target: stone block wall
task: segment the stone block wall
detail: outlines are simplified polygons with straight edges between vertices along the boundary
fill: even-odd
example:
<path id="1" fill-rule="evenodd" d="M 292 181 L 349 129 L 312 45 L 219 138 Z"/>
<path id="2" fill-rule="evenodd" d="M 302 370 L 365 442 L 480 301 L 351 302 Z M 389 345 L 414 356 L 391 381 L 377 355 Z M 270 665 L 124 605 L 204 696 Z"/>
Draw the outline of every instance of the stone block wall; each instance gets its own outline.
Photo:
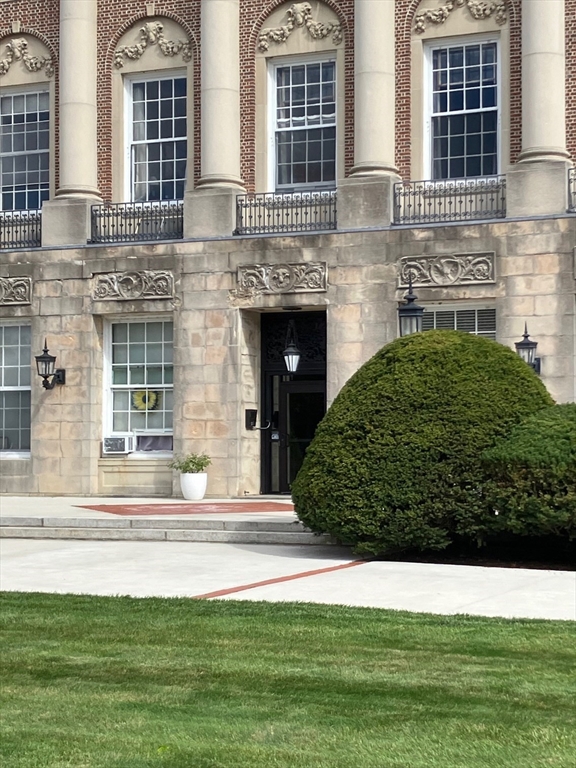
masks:
<path id="1" fill-rule="evenodd" d="M 0 460 L 1 491 L 12 493 L 66 494 L 125 493 L 166 494 L 173 480 L 165 466 L 124 459 L 101 459 L 103 411 L 103 328 L 108 319 L 162 317 L 174 319 L 175 384 L 174 452 L 205 451 L 212 457 L 208 494 L 223 497 L 260 492 L 260 432 L 245 430 L 244 409 L 260 407 L 260 313 L 291 307 L 327 312 L 327 398 L 330 403 L 349 377 L 375 352 L 397 336 L 397 306 L 406 289 L 399 286 L 399 270 L 404 261 L 462 256 L 493 255 L 494 272 L 489 280 L 453 282 L 448 271 L 437 283 L 423 284 L 415 290 L 420 303 L 463 307 L 482 301 L 496 307 L 498 340 L 511 347 L 521 338 L 525 321 L 542 357 L 542 379 L 556 400 L 575 400 L 575 278 L 576 217 L 566 216 L 525 221 L 508 221 L 261 238 L 231 238 L 206 241 L 4 252 L 0 258 L 0 277 L 29 276 L 32 280 L 32 297 L 29 305 L 0 305 L 0 318 L 27 318 L 32 324 L 33 354 L 41 352 L 45 336 L 59 366 L 66 369 L 67 383 L 46 392 L 35 374 L 32 383 L 32 448 L 30 460 Z M 327 270 L 327 288 L 296 291 L 240 290 L 237 277 L 239 266 L 321 263 Z M 95 298 L 95 285 L 103 275 L 149 272 L 172 274 L 175 289 L 163 296 Z M 136 478 L 146 471 L 146 484 Z"/>

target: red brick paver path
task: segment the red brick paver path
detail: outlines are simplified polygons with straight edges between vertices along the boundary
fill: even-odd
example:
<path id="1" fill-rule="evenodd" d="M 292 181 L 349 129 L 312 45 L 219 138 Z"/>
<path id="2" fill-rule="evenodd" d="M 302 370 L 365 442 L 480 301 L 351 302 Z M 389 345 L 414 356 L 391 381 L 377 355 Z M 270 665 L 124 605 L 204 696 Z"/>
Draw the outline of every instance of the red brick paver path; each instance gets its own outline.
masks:
<path id="1" fill-rule="evenodd" d="M 82 505 L 79 508 L 111 513 L 116 515 L 131 516 L 164 515 L 178 515 L 211 514 L 293 512 L 294 508 L 292 504 L 275 502 L 263 502 L 242 501 L 234 503 L 216 502 L 207 502 L 184 504 L 159 503 L 155 504 L 132 504 L 120 505 L 116 504 Z"/>

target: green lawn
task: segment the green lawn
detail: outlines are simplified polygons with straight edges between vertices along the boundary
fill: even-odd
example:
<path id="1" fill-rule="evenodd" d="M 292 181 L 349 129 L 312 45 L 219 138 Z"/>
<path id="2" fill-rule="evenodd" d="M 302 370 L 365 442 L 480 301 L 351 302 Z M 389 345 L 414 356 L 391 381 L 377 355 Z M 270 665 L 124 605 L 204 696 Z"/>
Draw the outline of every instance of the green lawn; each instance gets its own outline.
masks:
<path id="1" fill-rule="evenodd" d="M 6 593 L 0 599 L 2 630 L 2 701 L 0 763 L 3 768 L 278 768 L 573 768 L 576 764 L 576 629 L 575 623 L 447 617 L 317 605 L 86 597 Z"/>

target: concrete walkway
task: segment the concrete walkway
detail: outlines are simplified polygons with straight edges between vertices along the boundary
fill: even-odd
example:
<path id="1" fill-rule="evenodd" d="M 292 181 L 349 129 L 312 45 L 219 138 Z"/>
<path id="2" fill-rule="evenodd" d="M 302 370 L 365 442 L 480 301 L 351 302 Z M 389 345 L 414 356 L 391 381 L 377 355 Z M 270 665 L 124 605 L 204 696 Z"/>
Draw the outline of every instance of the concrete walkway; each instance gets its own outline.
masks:
<path id="1" fill-rule="evenodd" d="M 576 620 L 576 572 L 409 563 L 360 561 L 344 548 L 323 546 L 250 545 L 169 541 L 76 541 L 5 539 L 1 542 L 0 584 L 3 590 L 98 594 L 103 595 L 159 596 L 329 603 L 447 614 L 462 613 L 489 616 Z M 40 498 L 36 497 L 2 497 L 0 501 L 0 516 L 76 517 L 101 515 L 104 519 L 113 517 L 110 513 L 78 509 L 78 505 L 165 503 L 184 503 L 177 500 Z M 258 519 L 293 520 L 293 514 L 288 505 L 286 511 L 258 513 Z M 238 519 L 254 518 L 254 512 L 226 514 Z"/>

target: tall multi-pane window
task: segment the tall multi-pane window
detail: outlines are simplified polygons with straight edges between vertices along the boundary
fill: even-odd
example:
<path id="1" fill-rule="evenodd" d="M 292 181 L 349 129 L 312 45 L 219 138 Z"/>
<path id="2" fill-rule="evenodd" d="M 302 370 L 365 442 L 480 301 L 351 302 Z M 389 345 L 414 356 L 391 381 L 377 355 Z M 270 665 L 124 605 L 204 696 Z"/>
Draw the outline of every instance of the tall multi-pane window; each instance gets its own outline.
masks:
<path id="1" fill-rule="evenodd" d="M 312 62 L 275 65 L 274 129 L 275 151 L 275 184 L 278 191 L 310 187 L 329 188 L 334 187 L 336 175 L 336 61 L 316 61 Z"/>
<path id="2" fill-rule="evenodd" d="M 30 451 L 31 401 L 31 329 L 29 325 L 6 325 L 0 325 L 0 451 Z"/>
<path id="3" fill-rule="evenodd" d="M 182 200 L 184 196 L 186 173 L 187 143 L 187 89 L 185 77 L 166 77 L 130 81 L 131 103 L 130 142 L 131 164 L 131 200 L 136 201 Z"/>
<path id="4" fill-rule="evenodd" d="M 50 128 L 49 95 L 48 91 L 27 91 L 22 93 L 5 94 L 0 97 L 0 159 L 1 209 L 5 211 L 15 210 L 38 209 L 49 196 L 49 134 Z"/>
<path id="5" fill-rule="evenodd" d="M 445 45 L 431 49 L 431 171 L 433 180 L 481 177 L 498 174 L 498 47 L 495 41 Z"/>
<path id="6" fill-rule="evenodd" d="M 435 329 L 450 330 L 457 330 L 496 340 L 496 312 L 495 308 L 458 309 L 426 307 L 423 317 L 422 331 Z"/>
<path id="7" fill-rule="evenodd" d="M 172 449 L 173 407 L 173 325 L 172 321 L 151 320 L 146 321 L 114 322 L 111 327 L 110 373 L 111 407 L 110 419 L 111 433 L 134 433 L 160 435 L 154 440 L 139 440 L 138 447 L 145 450 Z M 168 436 L 162 440 L 161 434 Z"/>

